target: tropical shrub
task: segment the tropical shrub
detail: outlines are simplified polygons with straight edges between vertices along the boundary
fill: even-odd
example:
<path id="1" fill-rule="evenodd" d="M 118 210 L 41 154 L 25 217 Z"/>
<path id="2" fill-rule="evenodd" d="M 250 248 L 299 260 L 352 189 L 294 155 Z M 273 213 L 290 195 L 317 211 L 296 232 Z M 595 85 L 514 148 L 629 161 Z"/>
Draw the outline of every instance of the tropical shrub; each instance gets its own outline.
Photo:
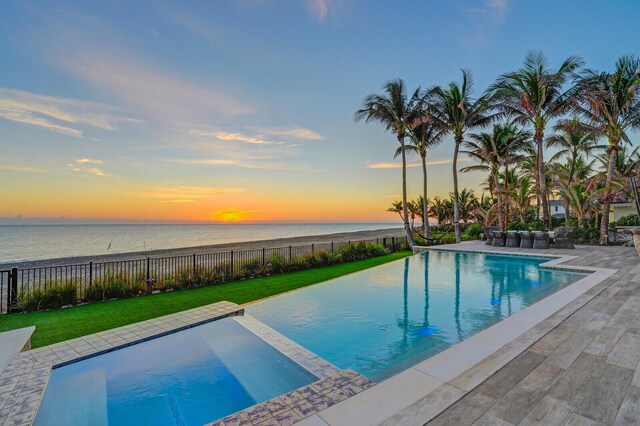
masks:
<path id="1" fill-rule="evenodd" d="M 48 281 L 41 287 L 25 290 L 18 295 L 17 302 L 17 308 L 27 312 L 59 308 L 63 306 L 76 304 L 78 300 L 78 284 L 74 281 L 64 282 Z"/>
<path id="2" fill-rule="evenodd" d="M 508 231 L 522 231 L 529 230 L 530 225 L 523 223 L 518 220 L 509 223 L 506 229 Z"/>
<path id="3" fill-rule="evenodd" d="M 613 226 L 640 226 L 640 216 L 637 214 L 631 214 L 622 217 L 616 221 L 611 223 L 616 225 Z"/>
<path id="4" fill-rule="evenodd" d="M 145 291 L 144 283 L 146 278 L 144 273 L 139 273 L 131 276 L 124 274 L 107 274 L 101 277 L 94 279 L 90 286 L 85 289 L 84 300 L 88 302 L 96 302 L 118 298 L 122 298 L 134 296 L 141 294 Z"/>
<path id="5" fill-rule="evenodd" d="M 483 234 L 484 236 L 484 232 L 482 228 L 479 224 L 474 223 L 474 224 L 469 225 L 464 231 L 462 235 L 463 239 L 468 240 L 475 240 L 480 239 Z"/>

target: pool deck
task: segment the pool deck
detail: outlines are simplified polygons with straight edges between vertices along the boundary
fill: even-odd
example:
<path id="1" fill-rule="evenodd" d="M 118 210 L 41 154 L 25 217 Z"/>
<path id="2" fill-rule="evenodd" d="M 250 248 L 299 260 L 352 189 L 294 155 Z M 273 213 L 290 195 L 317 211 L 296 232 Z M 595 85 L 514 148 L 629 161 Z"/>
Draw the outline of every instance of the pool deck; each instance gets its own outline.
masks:
<path id="1" fill-rule="evenodd" d="M 307 426 L 366 425 L 382 424 L 387 425 L 466 425 L 566 424 L 571 425 L 636 424 L 640 422 L 640 261 L 633 247 L 579 247 L 574 250 L 538 250 L 493 248 L 479 241 L 436 248 L 456 250 L 501 252 L 565 257 L 546 264 L 557 267 L 574 266 L 583 269 L 599 270 L 603 278 L 581 286 L 574 284 L 546 299 L 434 357 L 300 423 Z M 524 321 L 510 321 L 531 308 L 547 305 L 546 316 L 522 333 L 516 330 Z M 487 343 L 509 341 L 492 353 L 487 354 Z M 460 373 L 458 365 L 476 364 Z M 565 292 L 573 286 L 574 292 Z M 544 309 L 537 314 L 546 315 Z"/>
<path id="2" fill-rule="evenodd" d="M 318 377 L 320 381 L 214 422 L 215 426 L 287 426 L 294 424 L 309 426 L 367 425 L 482 424 L 510 425 L 523 424 L 566 424 L 571 425 L 640 424 L 640 259 L 632 247 L 578 247 L 574 250 L 538 250 L 495 248 L 480 242 L 468 242 L 457 245 L 439 246 L 434 249 L 544 256 L 550 257 L 543 267 L 591 271 L 589 275 L 466 340 L 380 383 L 376 384 L 352 371 L 342 371 L 249 316 L 243 316 L 243 308 L 227 301 L 20 353 L 14 356 L 0 376 L 0 425 L 27 425 L 33 422 L 52 368 L 61 365 L 217 319 L 230 316 L 284 354 Z"/>

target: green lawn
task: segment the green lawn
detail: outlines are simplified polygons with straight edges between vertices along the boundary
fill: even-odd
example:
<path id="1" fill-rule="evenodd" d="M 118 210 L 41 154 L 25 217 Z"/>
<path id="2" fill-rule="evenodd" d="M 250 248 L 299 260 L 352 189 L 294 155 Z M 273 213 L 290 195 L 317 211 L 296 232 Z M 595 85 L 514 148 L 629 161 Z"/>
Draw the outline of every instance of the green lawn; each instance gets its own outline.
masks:
<path id="1" fill-rule="evenodd" d="M 405 257 L 411 252 L 400 252 L 360 261 L 274 276 L 237 281 L 204 288 L 173 292 L 88 305 L 66 309 L 20 314 L 4 315 L 0 316 L 0 332 L 28 326 L 35 325 L 36 330 L 32 337 L 32 347 L 35 348 L 125 325 L 225 300 L 239 304 L 242 304 L 310 285 Z"/>

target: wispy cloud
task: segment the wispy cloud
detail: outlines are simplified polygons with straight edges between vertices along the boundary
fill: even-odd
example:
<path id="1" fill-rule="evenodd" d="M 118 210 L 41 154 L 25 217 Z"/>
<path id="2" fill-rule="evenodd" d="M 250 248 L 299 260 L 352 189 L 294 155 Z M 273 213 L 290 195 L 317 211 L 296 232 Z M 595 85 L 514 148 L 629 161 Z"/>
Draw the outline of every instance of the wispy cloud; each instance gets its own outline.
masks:
<path id="1" fill-rule="evenodd" d="M 508 0 L 487 0 L 487 4 L 488 8 L 494 12 L 501 19 L 502 19 L 508 10 L 509 6 Z"/>
<path id="2" fill-rule="evenodd" d="M 260 128 L 259 130 L 260 132 L 268 135 L 301 140 L 319 140 L 323 139 L 322 135 L 306 128 L 296 127 L 287 128 L 286 127 L 274 128 Z"/>
<path id="3" fill-rule="evenodd" d="M 366 166 L 367 169 L 396 169 L 402 167 L 402 163 L 388 162 L 378 163 L 371 164 Z M 440 160 L 430 161 L 426 162 L 426 165 L 436 165 L 451 164 L 453 160 L 449 159 Z M 422 163 L 420 162 L 415 162 L 411 163 L 407 163 L 407 168 L 421 167 Z M 466 162 L 470 161 L 469 159 L 461 158 L 457 162 Z"/>
<path id="4" fill-rule="evenodd" d="M 81 158 L 76 160 L 76 163 L 81 164 L 102 164 L 102 160 L 97 160 L 86 158 Z"/>
<path id="5" fill-rule="evenodd" d="M 163 123 L 169 123 L 173 126 L 209 122 L 213 116 L 228 117 L 252 113 L 256 108 L 252 105 L 248 105 L 225 93 L 192 83 L 179 76 L 157 68 L 127 53 L 106 48 L 95 48 L 89 49 L 75 44 L 71 46 L 56 46 L 52 60 L 59 66 L 86 80 L 118 97 L 141 114 L 154 118 Z"/>
<path id="6" fill-rule="evenodd" d="M 273 170 L 294 171 L 310 173 L 318 172 L 314 169 L 303 165 L 292 165 L 262 161 L 258 161 L 250 160 L 250 161 L 230 159 L 168 159 L 164 161 L 175 163 L 190 165 L 195 165 L 224 166 L 251 169 Z"/>
<path id="7" fill-rule="evenodd" d="M 326 19 L 329 12 L 329 0 L 308 0 L 309 9 L 318 20 L 323 21 Z"/>
<path id="8" fill-rule="evenodd" d="M 17 172 L 38 173 L 46 173 L 47 171 L 48 170 L 38 168 L 19 166 L 12 166 L 0 165 L 0 170 L 12 171 Z"/>
<path id="9" fill-rule="evenodd" d="M 244 188 L 233 188 L 215 187 L 197 186 L 177 185 L 175 186 L 158 186 L 149 188 L 142 192 L 131 193 L 133 195 L 145 198 L 155 199 L 159 203 L 190 203 L 202 199 L 211 198 L 216 196 L 242 193 L 246 191 Z"/>
<path id="10" fill-rule="evenodd" d="M 202 137 L 211 137 L 226 141 L 236 141 L 259 145 L 281 144 L 283 142 L 269 140 L 261 135 L 247 135 L 240 133 L 235 133 L 219 131 L 211 131 L 193 130 L 193 129 L 189 131 L 191 136 Z"/>
<path id="11" fill-rule="evenodd" d="M 110 131 L 116 131 L 118 124 L 130 119 L 123 116 L 123 112 L 111 107 L 96 102 L 49 96 L 18 90 L 0 87 L 0 118 L 43 128 L 75 137 L 83 137 L 83 131 L 77 127 L 83 125 Z"/>
<path id="12" fill-rule="evenodd" d="M 84 175 L 91 175 L 99 177 L 104 177 L 119 178 L 119 176 L 114 174 L 105 172 L 103 169 L 95 166 L 97 164 L 102 164 L 102 160 L 94 160 L 86 158 L 76 159 L 75 162 L 69 163 L 66 165 L 70 168 L 75 172 L 80 173 Z"/>

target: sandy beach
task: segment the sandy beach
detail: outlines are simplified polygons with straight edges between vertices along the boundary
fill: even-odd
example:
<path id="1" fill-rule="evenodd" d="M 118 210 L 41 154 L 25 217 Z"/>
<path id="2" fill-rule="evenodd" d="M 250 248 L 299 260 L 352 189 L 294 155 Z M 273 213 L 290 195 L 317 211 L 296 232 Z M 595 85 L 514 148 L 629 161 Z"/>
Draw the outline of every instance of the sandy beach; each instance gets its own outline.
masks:
<path id="1" fill-rule="evenodd" d="M 281 247 L 316 244 L 324 244 L 332 242 L 340 242 L 366 240 L 381 238 L 398 237 L 404 235 L 402 228 L 386 229 L 350 232 L 336 233 L 329 234 L 253 241 L 181 248 L 156 250 L 145 252 L 132 252 L 104 255 L 68 257 L 22 262 L 0 263 L 0 269 L 8 269 L 12 267 L 25 268 L 66 265 L 92 262 L 103 262 L 127 260 L 147 257 L 164 257 L 211 253 L 235 250 L 242 250 Z"/>

